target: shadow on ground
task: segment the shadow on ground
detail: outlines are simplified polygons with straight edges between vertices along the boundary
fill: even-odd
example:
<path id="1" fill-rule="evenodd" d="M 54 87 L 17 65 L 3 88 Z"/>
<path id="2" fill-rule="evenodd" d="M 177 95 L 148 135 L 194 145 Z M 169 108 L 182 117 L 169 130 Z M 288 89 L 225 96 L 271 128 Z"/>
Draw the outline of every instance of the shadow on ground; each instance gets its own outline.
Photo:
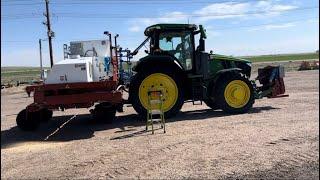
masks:
<path id="1" fill-rule="evenodd" d="M 115 133 L 135 131 L 132 133 L 124 136 L 120 136 L 112 139 L 121 139 L 145 134 L 145 131 L 136 131 L 135 127 L 140 127 L 145 125 L 145 123 L 138 115 L 134 114 L 119 116 L 116 119 L 112 124 L 106 124 L 98 122 L 92 119 L 91 114 L 87 114 L 83 115 L 77 115 L 77 117 L 68 123 L 56 133 L 49 137 L 48 141 L 67 141 L 83 139 L 87 139 L 93 137 L 95 131 L 105 130 L 117 128 L 121 129 Z M 7 148 L 17 143 L 32 141 L 44 141 L 44 139 L 57 129 L 65 122 L 73 116 L 56 116 L 50 121 L 46 123 L 41 124 L 37 131 L 32 132 L 28 132 L 22 131 L 16 126 L 11 128 L 7 130 L 1 131 L 1 149 Z M 178 121 L 194 120 L 198 120 L 212 118 L 217 117 L 230 116 L 220 111 L 214 111 L 210 109 L 204 109 L 202 110 L 197 110 L 181 112 L 175 117 L 167 120 L 167 123 Z M 263 107 L 255 107 L 248 113 L 259 113 L 262 111 L 267 111 L 276 109 L 280 109 L 269 106 L 265 106 Z M 127 127 L 132 128 L 128 130 Z"/>

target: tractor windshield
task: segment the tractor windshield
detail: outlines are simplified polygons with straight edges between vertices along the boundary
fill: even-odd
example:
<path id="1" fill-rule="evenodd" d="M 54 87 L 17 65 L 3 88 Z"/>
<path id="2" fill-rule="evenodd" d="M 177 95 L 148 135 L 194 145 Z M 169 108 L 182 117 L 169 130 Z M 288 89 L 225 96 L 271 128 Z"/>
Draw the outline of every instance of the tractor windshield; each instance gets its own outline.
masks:
<path id="1" fill-rule="evenodd" d="M 164 51 L 166 51 L 170 54 L 176 57 L 183 66 L 184 66 L 185 70 L 191 70 L 192 68 L 192 58 L 193 50 L 191 38 L 191 33 L 189 32 L 163 32 L 159 34 L 159 48 Z"/>

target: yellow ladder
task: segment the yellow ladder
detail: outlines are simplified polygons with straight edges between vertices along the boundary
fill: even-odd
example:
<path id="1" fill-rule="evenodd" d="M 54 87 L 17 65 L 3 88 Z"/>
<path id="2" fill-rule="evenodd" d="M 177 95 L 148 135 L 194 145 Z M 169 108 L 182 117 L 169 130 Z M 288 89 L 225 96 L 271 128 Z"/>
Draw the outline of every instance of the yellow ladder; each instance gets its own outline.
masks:
<path id="1" fill-rule="evenodd" d="M 164 133 L 166 133 L 165 126 L 165 122 L 163 108 L 163 94 L 161 90 L 149 90 L 148 93 L 148 103 L 147 116 L 146 131 L 148 130 L 148 126 L 151 125 L 152 129 L 152 134 L 154 134 L 154 125 L 153 127 L 154 122 L 159 122 L 161 123 L 161 127 L 164 131 Z M 153 118 L 153 115 L 159 115 L 160 118 L 156 119 Z"/>

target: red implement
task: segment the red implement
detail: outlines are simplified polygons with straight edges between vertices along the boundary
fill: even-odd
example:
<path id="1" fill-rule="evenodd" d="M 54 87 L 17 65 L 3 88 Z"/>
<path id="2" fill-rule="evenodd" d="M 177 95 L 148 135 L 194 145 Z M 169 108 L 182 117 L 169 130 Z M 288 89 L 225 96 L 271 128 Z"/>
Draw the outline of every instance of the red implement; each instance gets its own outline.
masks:
<path id="1" fill-rule="evenodd" d="M 52 109 L 56 109 L 63 108 L 61 109 L 74 108 L 87 108 L 93 106 L 97 102 L 108 102 L 112 104 L 122 104 L 122 94 L 120 91 L 116 91 L 117 81 L 102 81 L 100 82 L 73 83 L 55 84 L 45 84 L 30 86 L 26 87 L 26 91 L 29 95 L 34 91 L 34 102 L 27 107 L 27 111 L 36 111 L 43 108 Z"/>

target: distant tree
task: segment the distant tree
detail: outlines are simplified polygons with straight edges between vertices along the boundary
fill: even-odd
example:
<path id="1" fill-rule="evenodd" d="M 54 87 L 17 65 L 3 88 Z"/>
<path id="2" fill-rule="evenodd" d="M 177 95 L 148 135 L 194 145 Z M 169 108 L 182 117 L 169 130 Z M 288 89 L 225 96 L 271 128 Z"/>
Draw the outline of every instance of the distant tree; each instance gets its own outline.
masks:
<path id="1" fill-rule="evenodd" d="M 319 50 L 317 50 L 316 53 L 319 54 Z"/>

